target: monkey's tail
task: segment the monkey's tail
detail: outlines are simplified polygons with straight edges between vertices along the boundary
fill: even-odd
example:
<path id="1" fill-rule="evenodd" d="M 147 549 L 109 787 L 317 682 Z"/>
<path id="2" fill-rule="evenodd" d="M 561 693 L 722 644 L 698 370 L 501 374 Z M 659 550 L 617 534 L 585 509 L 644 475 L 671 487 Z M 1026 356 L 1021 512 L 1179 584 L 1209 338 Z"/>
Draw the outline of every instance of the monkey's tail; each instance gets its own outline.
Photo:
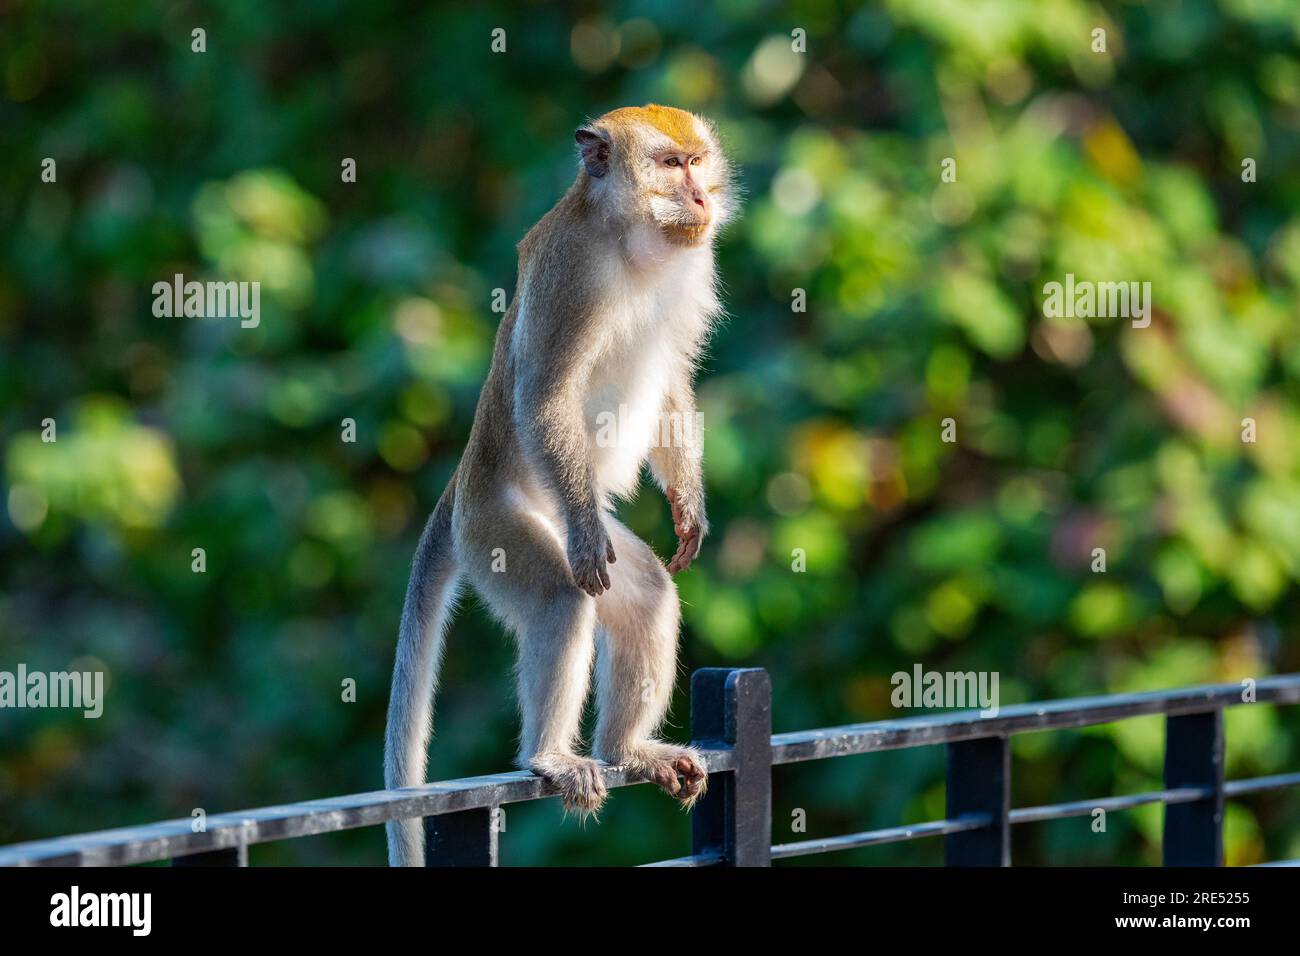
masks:
<path id="1" fill-rule="evenodd" d="M 385 735 L 385 786 L 390 789 L 424 784 L 427 766 L 427 749 L 432 730 L 433 697 L 436 692 L 446 630 L 453 613 L 459 587 L 459 574 L 453 550 L 452 516 L 457 478 L 453 476 L 424 528 L 413 562 L 401 619 Z M 424 864 L 424 837 L 421 819 L 389 821 L 387 827 L 390 866 L 418 866 Z"/>

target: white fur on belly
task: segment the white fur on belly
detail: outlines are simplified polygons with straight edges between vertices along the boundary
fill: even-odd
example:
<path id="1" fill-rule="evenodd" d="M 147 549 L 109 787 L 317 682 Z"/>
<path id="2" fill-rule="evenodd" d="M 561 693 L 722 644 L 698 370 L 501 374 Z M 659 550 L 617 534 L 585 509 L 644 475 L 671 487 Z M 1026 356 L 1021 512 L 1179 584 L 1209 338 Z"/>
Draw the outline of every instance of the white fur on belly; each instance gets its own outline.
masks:
<path id="1" fill-rule="evenodd" d="M 711 319 L 721 311 L 714 287 L 713 254 L 710 245 L 688 248 L 668 244 L 657 229 L 637 227 L 605 258 L 592 263 L 600 290 L 597 354 L 584 397 L 584 415 L 599 497 L 605 502 L 634 491 L 650 449 L 661 440 L 668 441 L 674 432 L 663 425 L 664 400 L 673 381 L 687 378 Z M 523 282 L 511 349 L 517 355 L 528 355 L 533 310 L 529 307 L 532 283 Z M 524 496 L 535 503 L 541 489 L 531 489 Z"/>
<path id="2" fill-rule="evenodd" d="M 649 451 L 661 438 L 661 417 L 669 384 L 686 369 L 718 304 L 713 290 L 712 253 L 707 247 L 695 249 L 670 249 L 648 259 L 615 260 L 607 271 L 604 321 L 609 332 L 607 344 L 594 369 L 585 405 L 592 457 L 600 490 L 607 495 L 625 496 L 635 489 Z M 633 246 L 643 252 L 649 242 L 641 237 Z"/>

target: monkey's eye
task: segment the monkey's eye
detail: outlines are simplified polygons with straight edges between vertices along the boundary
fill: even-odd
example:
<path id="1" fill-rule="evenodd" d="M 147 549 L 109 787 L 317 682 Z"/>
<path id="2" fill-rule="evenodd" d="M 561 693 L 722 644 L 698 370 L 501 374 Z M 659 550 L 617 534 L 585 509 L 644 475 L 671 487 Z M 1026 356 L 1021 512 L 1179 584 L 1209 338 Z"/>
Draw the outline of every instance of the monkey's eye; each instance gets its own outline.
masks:
<path id="1" fill-rule="evenodd" d="M 693 166 L 697 166 L 701 164 L 702 160 L 702 156 L 695 156 L 691 158 L 690 163 Z"/>
<path id="2" fill-rule="evenodd" d="M 675 156 L 670 156 L 665 160 L 665 164 L 670 167 L 677 167 L 681 165 L 680 160 Z"/>

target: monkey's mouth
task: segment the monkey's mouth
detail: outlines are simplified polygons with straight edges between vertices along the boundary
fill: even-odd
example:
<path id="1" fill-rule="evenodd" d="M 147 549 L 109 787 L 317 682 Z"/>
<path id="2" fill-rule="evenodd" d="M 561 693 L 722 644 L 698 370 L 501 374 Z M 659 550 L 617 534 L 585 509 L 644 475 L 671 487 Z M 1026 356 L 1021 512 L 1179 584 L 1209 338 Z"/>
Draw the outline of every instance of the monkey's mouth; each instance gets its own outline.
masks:
<path id="1" fill-rule="evenodd" d="M 662 229 L 665 236 L 672 242 L 682 245 L 697 245 L 706 238 L 709 227 L 709 222 L 692 224 L 672 223 L 663 224 Z"/>

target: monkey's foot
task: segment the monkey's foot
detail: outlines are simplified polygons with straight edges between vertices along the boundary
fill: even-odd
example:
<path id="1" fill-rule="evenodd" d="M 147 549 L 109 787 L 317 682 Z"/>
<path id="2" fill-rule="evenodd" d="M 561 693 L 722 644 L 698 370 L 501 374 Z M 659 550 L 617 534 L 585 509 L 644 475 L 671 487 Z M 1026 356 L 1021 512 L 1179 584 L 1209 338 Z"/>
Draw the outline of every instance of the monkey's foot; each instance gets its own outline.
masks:
<path id="1" fill-rule="evenodd" d="M 654 783 L 689 810 L 707 790 L 707 773 L 702 755 L 693 748 L 651 741 L 631 747 L 619 755 L 618 762 L 630 772 Z"/>
<path id="2" fill-rule="evenodd" d="M 581 820 L 596 816 L 608 793 L 602 774 L 602 764 L 595 760 L 561 752 L 538 753 L 528 761 L 529 769 L 543 778 L 560 792 L 565 810 L 576 812 Z"/>

